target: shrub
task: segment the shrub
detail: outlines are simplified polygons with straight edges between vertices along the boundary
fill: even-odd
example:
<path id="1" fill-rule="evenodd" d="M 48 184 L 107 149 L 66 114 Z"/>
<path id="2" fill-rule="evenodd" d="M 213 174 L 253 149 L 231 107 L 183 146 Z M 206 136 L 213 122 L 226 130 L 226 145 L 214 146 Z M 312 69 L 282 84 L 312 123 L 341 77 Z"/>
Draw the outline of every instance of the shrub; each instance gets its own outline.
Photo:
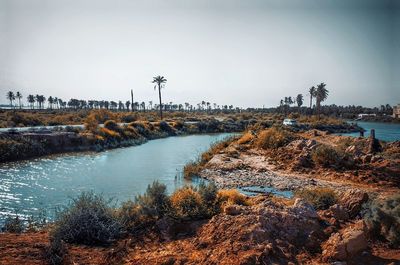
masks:
<path id="1" fill-rule="evenodd" d="M 328 167 L 335 166 L 339 163 L 340 157 L 338 153 L 335 149 L 330 147 L 326 145 L 318 145 L 313 151 L 311 155 L 313 162 L 317 165 L 323 166 L 324 167 Z"/>
<path id="2" fill-rule="evenodd" d="M 93 115 L 90 115 L 86 118 L 85 123 L 85 129 L 91 132 L 93 132 L 97 131 L 98 127 L 98 122 Z"/>
<path id="3" fill-rule="evenodd" d="M 202 200 L 203 205 L 204 209 L 203 208 L 204 216 L 206 217 L 210 217 L 220 212 L 220 203 L 217 199 L 218 194 L 218 190 L 215 184 L 213 183 L 207 184 L 207 185 L 202 182 L 200 184 L 198 188 L 198 192 Z"/>
<path id="4" fill-rule="evenodd" d="M 238 190 L 234 189 L 221 189 L 223 190 L 219 190 L 217 195 L 217 199 L 222 206 L 237 204 L 238 205 L 249 205 L 249 203 L 247 200 L 245 195 L 241 194 Z"/>
<path id="5" fill-rule="evenodd" d="M 117 132 L 113 130 L 111 130 L 107 128 L 100 128 L 100 131 L 103 137 L 104 136 L 105 138 L 116 139 L 114 138 L 118 139 L 121 138 L 121 135 Z"/>
<path id="6" fill-rule="evenodd" d="M 386 200 L 381 201 L 377 200 L 372 201 L 365 207 L 364 214 L 364 220 L 372 235 L 380 239 L 384 239 L 388 241 L 392 247 L 400 247 L 400 195 L 398 194 L 385 199 Z"/>
<path id="7" fill-rule="evenodd" d="M 137 196 L 134 202 L 130 201 L 123 203 L 121 207 L 118 211 L 118 217 L 121 223 L 126 230 L 132 232 L 139 229 L 149 225 L 164 215 L 168 211 L 169 207 L 169 199 L 166 193 L 166 186 L 156 181 L 151 184 L 147 188 L 146 192 L 142 195 Z"/>
<path id="8" fill-rule="evenodd" d="M 61 239 L 68 243 L 80 243 L 89 245 L 104 244 L 108 243 L 118 237 L 121 231 L 121 226 L 114 214 L 114 210 L 109 206 L 110 202 L 108 202 L 102 197 L 89 192 L 88 194 L 84 192 L 77 198 L 72 200 L 70 206 L 57 213 L 55 225 L 52 234 L 53 237 Z"/>
<path id="9" fill-rule="evenodd" d="M 198 163 L 200 162 L 193 161 L 188 163 L 184 166 L 183 171 L 184 178 L 189 179 L 190 179 L 193 177 L 197 177 L 202 169 L 202 166 Z"/>
<path id="10" fill-rule="evenodd" d="M 238 144 L 247 144 L 251 142 L 254 138 L 254 136 L 251 132 L 247 132 L 238 140 Z"/>
<path id="11" fill-rule="evenodd" d="M 175 191 L 170 197 L 172 210 L 171 214 L 175 217 L 181 219 L 198 219 L 202 217 L 203 209 L 202 199 L 199 193 L 192 187 L 188 186 L 189 187 L 184 187 Z"/>
<path id="12" fill-rule="evenodd" d="M 5 221 L 4 225 L 2 229 L 3 232 L 16 233 L 21 233 L 24 231 L 25 227 L 23 222 L 17 214 L 15 217 L 9 216 L 5 219 Z"/>
<path id="13" fill-rule="evenodd" d="M 255 143 L 255 144 L 258 148 L 267 149 L 273 149 L 281 147 L 287 144 L 293 140 L 294 138 L 293 134 L 282 129 L 279 129 L 275 127 L 274 127 L 267 129 L 260 132 Z"/>
<path id="14" fill-rule="evenodd" d="M 332 189 L 328 188 L 315 188 L 313 189 L 303 189 L 295 192 L 295 196 L 298 197 L 302 198 L 312 205 L 316 210 L 324 210 L 335 204 L 337 201 L 337 197 L 335 193 Z"/>
<path id="15" fill-rule="evenodd" d="M 65 264 L 66 262 L 65 261 L 68 255 L 68 250 L 65 244 L 61 239 L 52 237 L 50 239 L 50 243 L 45 250 L 45 257 L 49 263 L 49 264 L 54 265 Z"/>
<path id="16" fill-rule="evenodd" d="M 104 124 L 104 128 L 106 128 L 113 131 L 118 131 L 116 132 L 120 131 L 120 128 L 118 124 L 113 120 L 107 120 Z"/>
<path id="17" fill-rule="evenodd" d="M 338 167 L 347 168 L 351 168 L 353 167 L 355 163 L 353 159 L 348 155 L 343 152 L 337 150 L 327 145 L 320 145 L 312 151 L 311 156 L 312 159 L 315 164 L 324 167 L 331 167 L 340 168 Z"/>

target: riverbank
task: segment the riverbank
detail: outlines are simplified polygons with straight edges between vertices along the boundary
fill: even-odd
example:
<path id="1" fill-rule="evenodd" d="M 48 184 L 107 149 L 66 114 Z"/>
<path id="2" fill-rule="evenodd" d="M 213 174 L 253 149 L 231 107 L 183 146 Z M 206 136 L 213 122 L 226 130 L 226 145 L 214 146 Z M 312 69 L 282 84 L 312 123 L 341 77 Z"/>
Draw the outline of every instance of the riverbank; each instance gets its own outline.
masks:
<path id="1" fill-rule="evenodd" d="M 196 115 L 192 117 L 169 118 L 165 121 L 154 121 L 144 120 L 127 123 L 119 123 L 114 120 L 107 120 L 111 117 L 118 118 L 118 121 L 127 121 L 122 117 L 117 117 L 115 113 L 104 111 L 93 111 L 85 114 L 85 125 L 72 127 L 66 126 L 39 130 L 24 130 L 20 131 L 11 129 L 0 133 L 0 162 L 12 161 L 37 157 L 51 154 L 86 151 L 100 151 L 114 148 L 132 146 L 144 143 L 149 140 L 172 136 L 211 133 L 221 133 L 242 132 L 249 128 L 270 127 L 282 124 L 283 117 L 277 117 L 269 115 L 265 116 L 261 115 L 253 116 L 244 114 L 217 116 Z M 357 132 L 362 129 L 356 125 L 329 118 L 303 117 L 300 124 L 292 128 L 297 131 L 303 131 L 311 129 L 318 129 L 333 133 L 340 133 Z M 133 115 L 126 113 L 121 113 L 117 115 Z M 101 121 L 104 125 L 98 126 Z"/>
<path id="2" fill-rule="evenodd" d="M 399 171 L 400 143 L 381 143 L 381 150 L 372 150 L 370 140 L 339 136 L 316 130 L 299 132 L 274 127 L 257 130 L 253 128 L 239 138 L 232 138 L 215 145 L 207 152 L 202 155 L 201 176 L 216 183 L 217 187 L 182 188 L 167 196 L 158 194 L 164 189 L 158 187 L 119 208 L 106 208 L 106 219 L 98 219 L 91 216 L 99 212 L 90 210 L 97 205 L 98 199 L 94 198 L 94 203 L 77 203 L 70 206 L 61 219 L 39 231 L 19 234 L 7 233 L 0 234 L 0 242 L 3 247 L 0 256 L 1 263 L 12 264 L 27 260 L 26 264 L 41 264 L 55 260 L 62 264 L 252 264 L 376 264 L 397 264 L 400 260 L 399 245 L 400 241 L 398 208 L 400 204 L 398 175 Z M 293 191 L 293 197 L 287 198 L 264 194 L 249 198 L 228 187 L 260 186 Z M 108 227 L 114 231 L 116 221 L 123 227 L 123 232 L 105 245 L 87 239 L 96 234 L 87 232 L 99 227 Z M 106 220 L 106 226 L 92 223 L 88 220 Z M 169 207 L 153 207 L 155 202 L 168 203 Z M 110 232 L 106 231 L 104 240 L 109 240 Z M 59 235 L 64 242 L 55 240 L 54 235 Z M 149 194 L 156 196 L 157 200 L 149 199 Z M 82 237 L 79 230 L 87 236 Z M 94 197 L 82 197 L 86 200 Z"/>

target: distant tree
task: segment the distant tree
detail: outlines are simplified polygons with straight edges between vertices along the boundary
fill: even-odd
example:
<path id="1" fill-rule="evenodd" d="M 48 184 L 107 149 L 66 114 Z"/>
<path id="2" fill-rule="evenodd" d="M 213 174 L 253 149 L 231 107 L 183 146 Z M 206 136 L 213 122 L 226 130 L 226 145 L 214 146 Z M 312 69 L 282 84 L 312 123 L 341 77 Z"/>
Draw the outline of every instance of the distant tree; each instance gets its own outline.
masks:
<path id="1" fill-rule="evenodd" d="M 149 109 L 151 110 L 153 107 L 153 102 L 151 101 L 149 101 Z"/>
<path id="2" fill-rule="evenodd" d="M 167 81 L 164 77 L 159 75 L 160 76 L 153 77 L 153 79 L 152 83 L 155 83 L 154 89 L 158 88 L 155 86 L 158 86 L 159 99 L 160 105 L 160 114 L 161 120 L 163 119 L 162 108 L 161 90 L 162 87 L 163 89 L 165 85 L 164 85 Z"/>
<path id="3" fill-rule="evenodd" d="M 53 101 L 54 103 L 53 98 L 51 95 L 48 99 L 49 107 L 51 110 L 53 106 Z"/>
<path id="4" fill-rule="evenodd" d="M 329 92 L 326 88 L 326 84 L 324 83 L 320 83 L 317 87 L 315 94 L 317 110 L 318 114 L 318 118 L 320 116 L 321 104 L 321 102 L 325 101 L 328 97 Z"/>
<path id="5" fill-rule="evenodd" d="M 27 100 L 30 104 L 32 110 L 34 108 L 35 98 L 33 95 L 28 95 Z"/>
<path id="6" fill-rule="evenodd" d="M 20 92 L 16 92 L 15 98 L 16 97 L 18 99 L 19 103 L 19 108 L 21 109 L 22 108 L 21 101 L 22 96 L 23 97 L 21 93 Z"/>
<path id="7" fill-rule="evenodd" d="M 15 96 L 13 92 L 12 91 L 8 91 L 10 92 L 7 92 L 6 96 L 7 98 L 10 102 L 10 106 L 13 107 L 13 101 L 15 100 Z"/>
<path id="8" fill-rule="evenodd" d="M 309 90 L 310 98 L 310 109 L 312 109 L 312 100 L 314 96 L 315 98 L 316 89 L 313 85 Z"/>
<path id="9" fill-rule="evenodd" d="M 142 110 L 145 112 L 146 109 L 145 102 L 141 102 L 140 107 L 141 105 Z"/>
<path id="10" fill-rule="evenodd" d="M 302 94 L 298 94 L 296 98 L 297 106 L 300 108 L 303 104 L 303 95 Z"/>
<path id="11" fill-rule="evenodd" d="M 130 101 L 126 101 L 125 104 L 127 111 L 129 111 L 130 107 L 130 103 L 131 105 Z"/>

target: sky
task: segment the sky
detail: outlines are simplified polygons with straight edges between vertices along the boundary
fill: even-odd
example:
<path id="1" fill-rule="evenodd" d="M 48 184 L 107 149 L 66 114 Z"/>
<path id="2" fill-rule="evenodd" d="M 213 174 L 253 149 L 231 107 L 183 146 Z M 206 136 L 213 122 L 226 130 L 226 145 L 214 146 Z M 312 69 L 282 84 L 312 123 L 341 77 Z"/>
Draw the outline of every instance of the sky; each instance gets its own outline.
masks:
<path id="1" fill-rule="evenodd" d="M 325 82 L 330 93 L 326 104 L 375 106 L 400 103 L 400 1 L 394 0 L 242 0 L 163 0 L 159 1 L 143 0 L 0 0 L 0 103 L 6 103 L 6 91 L 20 91 L 25 97 L 29 94 L 41 94 L 69 100 L 70 98 L 123 101 L 130 100 L 130 89 L 134 89 L 134 101 L 158 102 L 158 95 L 151 82 L 153 76 L 164 75 L 168 81 L 162 93 L 165 102 L 197 104 L 203 100 L 213 103 L 247 107 L 266 107 L 277 106 L 282 97 L 303 94 L 308 105 L 308 88 L 321 82 Z"/>

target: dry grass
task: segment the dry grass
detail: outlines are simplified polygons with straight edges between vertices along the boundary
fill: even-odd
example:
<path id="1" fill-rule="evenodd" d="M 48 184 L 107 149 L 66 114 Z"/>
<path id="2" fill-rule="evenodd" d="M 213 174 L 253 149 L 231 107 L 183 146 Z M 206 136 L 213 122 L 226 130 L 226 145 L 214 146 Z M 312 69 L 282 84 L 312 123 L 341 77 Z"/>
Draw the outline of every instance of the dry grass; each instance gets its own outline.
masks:
<path id="1" fill-rule="evenodd" d="M 337 196 L 335 192 L 331 189 L 329 188 L 315 188 L 313 189 L 304 189 L 297 191 L 296 190 L 295 196 L 298 197 L 302 198 L 312 205 L 315 209 L 320 210 L 324 210 L 335 204 L 337 201 Z"/>
<path id="2" fill-rule="evenodd" d="M 252 142 L 255 137 L 254 136 L 251 132 L 247 132 L 236 142 L 241 145 L 244 144 L 248 144 Z"/>
<path id="3" fill-rule="evenodd" d="M 250 203 L 246 196 L 240 193 L 238 190 L 234 189 L 221 189 L 223 190 L 219 190 L 217 195 L 217 199 L 221 204 L 223 206 L 231 205 L 235 204 L 240 205 L 249 205 Z"/>
<path id="4" fill-rule="evenodd" d="M 190 187 L 184 187 L 176 191 L 171 195 L 170 200 L 174 215 L 179 218 L 184 219 L 195 219 L 201 217 L 203 212 L 203 203 L 202 199 L 200 195 L 196 190 L 189 186 Z"/>
<path id="5" fill-rule="evenodd" d="M 291 133 L 282 129 L 274 127 L 264 130 L 259 133 L 257 138 L 255 141 L 255 146 L 259 148 L 266 149 L 273 149 L 281 147 L 287 144 L 291 141 L 294 140 L 295 136 Z"/>

